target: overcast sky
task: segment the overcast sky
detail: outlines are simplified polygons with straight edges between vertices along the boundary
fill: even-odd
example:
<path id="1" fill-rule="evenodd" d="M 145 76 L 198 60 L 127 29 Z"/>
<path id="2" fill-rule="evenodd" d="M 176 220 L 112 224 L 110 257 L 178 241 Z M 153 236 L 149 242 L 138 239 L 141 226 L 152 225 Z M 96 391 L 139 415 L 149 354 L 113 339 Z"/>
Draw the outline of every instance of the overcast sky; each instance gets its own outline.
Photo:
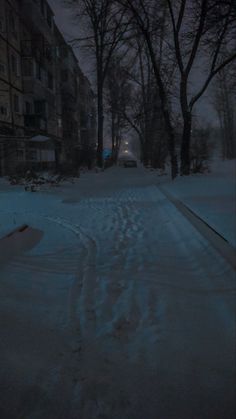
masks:
<path id="1" fill-rule="evenodd" d="M 68 9 L 63 6 L 63 0 L 48 0 L 55 14 L 55 21 L 57 25 L 63 34 L 66 40 L 79 36 L 77 24 L 73 20 L 72 14 Z M 209 89 L 203 98 L 199 100 L 197 107 L 195 109 L 195 115 L 199 115 L 204 123 L 210 123 L 213 125 L 218 125 L 218 121 L 217 116 L 211 104 L 212 99 L 211 94 L 211 89 Z M 84 54 L 79 48 L 75 48 L 74 50 L 77 57 L 78 57 L 79 63 L 81 67 L 84 72 L 88 77 L 93 84 L 94 72 L 92 68 L 90 60 Z M 197 86 L 201 84 L 202 75 L 201 74 L 201 70 L 194 75 L 193 80 L 193 84 Z"/>

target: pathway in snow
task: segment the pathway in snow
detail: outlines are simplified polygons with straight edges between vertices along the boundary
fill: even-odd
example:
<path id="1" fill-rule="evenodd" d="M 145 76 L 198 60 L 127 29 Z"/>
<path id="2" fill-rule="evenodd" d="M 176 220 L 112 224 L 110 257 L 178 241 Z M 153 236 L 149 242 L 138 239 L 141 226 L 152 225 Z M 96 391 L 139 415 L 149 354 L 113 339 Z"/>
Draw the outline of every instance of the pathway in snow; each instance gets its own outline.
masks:
<path id="1" fill-rule="evenodd" d="M 30 225 L 44 231 L 44 236 L 40 244 L 29 253 L 19 256 L 1 271 L 1 291 L 0 324 L 2 332 L 0 351 L 2 360 L 0 416 L 4 418 L 45 419 L 166 419 L 174 417 L 180 419 L 233 419 L 235 412 L 234 398 L 235 384 L 235 277 L 231 267 L 158 189 L 153 184 L 153 175 L 146 175 L 143 171 L 121 170 L 96 177 L 96 186 L 84 198 L 76 187 L 63 195 L 48 196 L 41 194 L 12 194 L 10 203 L 19 202 L 17 213 L 11 213 L 6 204 L 1 219 L 10 224 L 30 221 Z M 6 202 L 10 195 L 2 196 L 2 203 Z M 115 178 L 119 171 L 119 183 Z"/>

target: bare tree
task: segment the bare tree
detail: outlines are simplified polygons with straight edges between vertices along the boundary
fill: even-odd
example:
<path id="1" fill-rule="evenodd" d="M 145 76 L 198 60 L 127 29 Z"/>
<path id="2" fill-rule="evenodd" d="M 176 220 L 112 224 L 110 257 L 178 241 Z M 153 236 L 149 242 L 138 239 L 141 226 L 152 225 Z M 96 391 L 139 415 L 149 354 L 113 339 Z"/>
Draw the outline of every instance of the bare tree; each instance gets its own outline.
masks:
<path id="1" fill-rule="evenodd" d="M 127 127 L 127 121 L 124 116 L 128 105 L 130 101 L 130 91 L 131 87 L 126 73 L 126 69 L 122 63 L 122 58 L 124 57 L 116 53 L 111 60 L 107 75 L 105 86 L 106 88 L 106 98 L 108 109 L 109 114 L 110 112 L 111 126 L 112 150 L 113 161 L 117 161 L 119 151 L 121 143 L 123 129 Z"/>
<path id="2" fill-rule="evenodd" d="M 172 178 L 177 177 L 178 169 L 177 158 L 175 148 L 175 139 L 173 126 L 171 116 L 171 111 L 166 80 L 166 72 L 163 70 L 161 57 L 163 56 L 163 42 L 158 42 L 158 39 L 162 39 L 164 29 L 163 22 L 165 18 L 165 2 L 161 0 L 157 2 L 154 0 L 117 0 L 127 15 L 132 17 L 133 36 L 138 38 L 142 37 L 145 42 L 153 69 L 155 79 L 161 104 L 161 110 L 165 124 L 167 134 L 168 148 L 171 160 Z"/>
<path id="3" fill-rule="evenodd" d="M 190 170 L 190 148 L 192 125 L 192 113 L 195 105 L 205 92 L 213 79 L 218 73 L 236 58 L 235 47 L 233 40 L 233 35 L 235 27 L 235 19 L 236 11 L 235 0 L 167 0 L 172 26 L 172 30 L 175 52 L 180 75 L 180 102 L 183 120 L 183 130 L 181 152 L 181 174 L 189 174 Z M 195 67 L 197 61 L 202 58 L 205 51 L 210 56 L 206 66 L 206 75 L 199 90 L 192 94 L 190 89 L 191 79 L 191 74 Z"/>
<path id="4" fill-rule="evenodd" d="M 124 13 L 120 13 L 117 9 L 112 0 L 65 0 L 74 11 L 75 15 L 81 19 L 84 19 L 84 38 L 77 38 L 72 41 L 74 45 L 78 42 L 81 42 L 88 48 L 95 58 L 96 68 L 97 100 L 98 135 L 98 146 L 97 151 L 98 165 L 103 166 L 103 139 L 104 117 L 104 85 L 107 73 L 112 56 L 122 39 L 123 35 L 126 31 L 128 24 L 124 22 Z"/>
<path id="5" fill-rule="evenodd" d="M 142 43 L 137 39 L 137 68 L 136 72 L 130 71 L 128 75 L 132 81 L 136 82 L 136 96 L 138 96 L 138 103 L 139 105 L 136 110 L 137 112 L 134 118 L 142 131 L 142 142 L 141 146 L 142 152 L 142 160 L 145 165 L 151 165 L 154 167 L 162 167 L 165 165 L 166 153 L 166 139 L 165 130 L 158 89 L 156 83 L 152 65 L 146 43 Z M 132 112 L 134 109 L 132 106 Z"/>
<path id="6" fill-rule="evenodd" d="M 129 56 L 124 58 L 124 54 L 114 56 L 109 69 L 106 83 L 107 91 L 108 108 L 111 115 L 111 126 L 113 153 L 117 158 L 117 153 L 120 143 L 121 131 L 126 134 L 131 128 L 138 134 L 142 153 L 141 154 L 142 160 L 144 164 L 152 164 L 153 160 L 158 161 L 163 157 L 157 154 L 160 150 L 156 145 L 164 137 L 158 132 L 161 113 L 157 106 L 159 102 L 159 98 L 153 76 L 153 72 L 146 46 L 136 41 L 128 43 Z"/>

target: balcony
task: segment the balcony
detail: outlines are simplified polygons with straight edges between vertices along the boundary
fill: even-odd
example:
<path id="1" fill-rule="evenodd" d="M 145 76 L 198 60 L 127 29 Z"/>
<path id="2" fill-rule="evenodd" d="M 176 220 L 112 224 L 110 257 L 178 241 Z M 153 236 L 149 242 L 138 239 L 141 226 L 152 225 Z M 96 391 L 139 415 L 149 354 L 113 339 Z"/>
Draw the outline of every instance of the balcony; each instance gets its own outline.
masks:
<path id="1" fill-rule="evenodd" d="M 23 87 L 24 93 L 28 94 L 32 93 L 40 97 L 40 95 L 44 89 L 43 83 L 42 81 L 37 79 L 33 76 L 30 77 L 24 78 L 23 79 Z"/>
<path id="2" fill-rule="evenodd" d="M 49 44 L 42 34 L 34 34 L 32 39 L 26 40 L 22 40 L 21 43 L 21 56 L 24 58 L 30 58 L 35 57 L 37 61 L 40 61 L 41 63 L 45 62 L 49 65 L 53 63 L 54 54 L 53 50 L 53 46 Z"/>
<path id="3" fill-rule="evenodd" d="M 35 129 L 46 132 L 47 128 L 47 122 L 45 118 L 44 118 L 40 115 L 30 114 L 26 114 L 28 115 L 24 115 L 24 123 L 26 128 L 35 130 Z"/>
<path id="4" fill-rule="evenodd" d="M 38 98 L 38 100 L 46 100 L 49 104 L 53 106 L 55 105 L 56 95 L 55 91 L 48 88 L 44 79 L 40 80 L 36 78 L 33 76 L 29 77 L 24 77 L 23 80 L 23 89 L 25 94 L 33 94 L 35 98 Z"/>

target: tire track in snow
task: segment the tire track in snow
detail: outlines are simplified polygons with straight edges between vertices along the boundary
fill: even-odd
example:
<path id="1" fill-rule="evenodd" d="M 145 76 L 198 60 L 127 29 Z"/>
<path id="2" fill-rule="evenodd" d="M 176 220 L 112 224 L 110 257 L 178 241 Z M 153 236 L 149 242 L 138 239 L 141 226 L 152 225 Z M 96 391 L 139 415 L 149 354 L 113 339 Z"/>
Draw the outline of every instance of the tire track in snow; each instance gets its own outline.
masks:
<path id="1" fill-rule="evenodd" d="M 50 391 L 50 398 L 58 399 L 57 414 L 50 406 L 50 400 L 37 399 L 38 390 L 30 390 L 30 395 L 26 389 L 19 405 L 19 417 L 25 417 L 30 414 L 32 418 L 34 413 L 46 408 L 50 415 L 50 419 L 58 418 L 58 411 L 64 417 L 70 414 L 71 407 L 70 402 L 75 386 L 77 380 L 76 376 L 79 375 L 79 367 L 81 363 L 79 349 L 83 341 L 80 320 L 78 316 L 78 302 L 81 295 L 87 305 L 90 305 L 88 290 L 93 289 L 94 273 L 96 250 L 94 243 L 80 227 L 73 224 L 64 218 L 58 217 L 54 217 L 42 214 L 36 214 L 40 218 L 55 224 L 73 233 L 78 239 L 78 244 L 82 243 L 84 254 L 84 261 L 81 265 L 81 253 L 80 249 L 76 249 L 76 244 L 74 244 L 74 249 L 64 249 L 58 254 L 54 252 L 45 255 L 23 255 L 12 263 L 12 269 L 18 272 L 20 270 L 41 273 L 47 276 L 50 281 L 50 275 L 55 273 L 72 275 L 74 279 L 69 291 L 68 302 L 68 314 L 71 351 L 67 351 L 63 356 L 60 367 L 57 371 L 51 370 L 45 382 L 45 377 L 38 375 L 37 382 L 38 389 L 51 384 L 53 377 L 57 377 L 53 387 Z M 30 212 L 25 212 L 24 217 L 35 215 Z M 33 401 L 25 404 L 25 399 Z M 73 260 L 74 260 L 73 266 L 70 266 Z M 43 405 L 46 403 L 47 407 Z"/>

